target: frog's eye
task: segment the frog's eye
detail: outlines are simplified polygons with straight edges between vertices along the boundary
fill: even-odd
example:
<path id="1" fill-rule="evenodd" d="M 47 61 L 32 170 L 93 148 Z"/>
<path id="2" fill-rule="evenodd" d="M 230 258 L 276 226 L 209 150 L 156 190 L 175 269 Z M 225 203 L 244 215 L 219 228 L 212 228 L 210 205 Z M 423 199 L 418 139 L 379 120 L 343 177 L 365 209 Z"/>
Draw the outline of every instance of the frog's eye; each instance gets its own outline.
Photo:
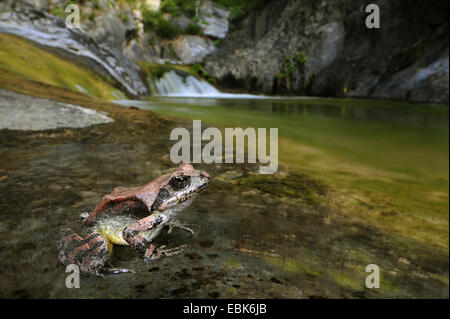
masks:
<path id="1" fill-rule="evenodd" d="M 169 183 L 175 190 L 180 190 L 186 187 L 190 184 L 190 176 L 176 176 L 172 177 Z"/>

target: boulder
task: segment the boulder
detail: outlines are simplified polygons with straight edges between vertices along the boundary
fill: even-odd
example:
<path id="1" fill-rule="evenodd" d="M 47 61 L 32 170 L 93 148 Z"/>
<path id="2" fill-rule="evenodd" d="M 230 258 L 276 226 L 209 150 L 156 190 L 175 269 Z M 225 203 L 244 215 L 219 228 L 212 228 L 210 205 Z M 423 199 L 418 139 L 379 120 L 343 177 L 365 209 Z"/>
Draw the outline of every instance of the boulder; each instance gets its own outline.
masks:
<path id="1" fill-rule="evenodd" d="M 225 37 L 229 29 L 228 17 L 230 13 L 229 11 L 216 5 L 208 0 L 209 1 L 204 1 L 199 11 L 199 24 L 203 31 L 203 34 L 209 36 L 222 39 Z"/>
<path id="2" fill-rule="evenodd" d="M 200 36 L 188 35 L 190 36 L 181 36 L 171 42 L 170 42 L 178 58 L 185 64 L 190 64 L 200 62 L 209 54 L 215 51 L 216 48 L 211 40 L 205 38 Z"/>
<path id="3" fill-rule="evenodd" d="M 38 98 L 9 91 L 0 89 L 0 129 L 21 130 L 44 130 L 62 128 L 80 128 L 98 124 L 102 124 L 114 122 L 115 121 L 104 113 L 89 109 L 80 106 Z"/>

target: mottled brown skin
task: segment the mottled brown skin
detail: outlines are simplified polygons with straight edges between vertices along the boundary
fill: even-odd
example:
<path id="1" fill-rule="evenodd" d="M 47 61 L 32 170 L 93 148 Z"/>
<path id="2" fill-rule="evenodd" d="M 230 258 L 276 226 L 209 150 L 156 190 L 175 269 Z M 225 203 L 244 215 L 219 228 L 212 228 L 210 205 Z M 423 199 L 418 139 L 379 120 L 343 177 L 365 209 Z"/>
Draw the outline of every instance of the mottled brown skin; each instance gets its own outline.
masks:
<path id="1" fill-rule="evenodd" d="M 128 188 L 116 187 L 111 194 L 105 196 L 90 215 L 82 217 L 82 227 L 92 230 L 83 238 L 70 229 L 66 228 L 62 230 L 57 244 L 58 256 L 59 261 L 66 265 L 75 264 L 79 266 L 81 272 L 99 275 L 102 272 L 133 272 L 128 269 L 107 268 L 108 262 L 112 253 L 112 244 L 129 245 L 139 252 L 142 257 L 147 260 L 152 260 L 181 253 L 181 247 L 170 249 L 157 248 L 151 244 L 147 249 L 146 244 L 154 239 L 160 232 L 164 226 L 177 227 L 187 230 L 192 231 L 178 222 L 176 216 L 184 209 L 189 206 L 192 201 L 201 191 L 205 189 L 210 180 L 209 175 L 203 171 L 195 170 L 190 164 L 181 164 L 175 172 L 164 175 L 141 187 Z M 112 227 L 120 227 L 119 233 L 115 232 L 111 233 L 105 226 L 113 220 L 117 223 Z M 122 221 L 121 216 L 127 216 Z"/>
<path id="2" fill-rule="evenodd" d="M 96 232 L 92 232 L 88 234 L 83 238 L 70 229 L 65 227 L 60 234 L 60 238 L 57 243 L 58 257 L 59 261 L 66 265 L 75 264 L 79 266 L 81 272 L 99 275 L 99 270 L 108 262 L 110 255 L 107 242 L 101 234 Z"/>

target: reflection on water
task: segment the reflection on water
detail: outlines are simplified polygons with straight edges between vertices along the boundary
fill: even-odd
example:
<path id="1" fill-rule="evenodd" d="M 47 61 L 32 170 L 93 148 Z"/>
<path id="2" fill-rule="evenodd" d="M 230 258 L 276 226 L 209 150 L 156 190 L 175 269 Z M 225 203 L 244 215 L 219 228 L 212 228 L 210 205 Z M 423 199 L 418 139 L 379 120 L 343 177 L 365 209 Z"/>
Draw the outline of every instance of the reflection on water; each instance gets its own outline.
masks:
<path id="1" fill-rule="evenodd" d="M 157 111 L 162 111 L 166 105 L 185 105 L 219 107 L 229 109 L 234 111 L 241 110 L 246 110 L 276 114 L 284 116 L 296 116 L 300 117 L 311 116 L 318 116 L 340 118 L 354 120 L 363 120 L 376 121 L 414 127 L 426 127 L 447 126 L 449 116 L 444 107 L 431 105 L 423 106 L 411 104 L 391 102 L 356 100 L 341 100 L 337 105 L 336 100 L 316 98 L 312 99 L 296 98 L 233 98 L 204 98 L 182 97 L 155 97 L 149 102 L 121 100 L 119 103 L 126 105 L 134 105 L 146 109 Z M 184 108 L 185 111 L 193 112 L 192 108 L 188 109 Z M 427 109 L 434 109 L 433 112 L 428 112 Z"/>

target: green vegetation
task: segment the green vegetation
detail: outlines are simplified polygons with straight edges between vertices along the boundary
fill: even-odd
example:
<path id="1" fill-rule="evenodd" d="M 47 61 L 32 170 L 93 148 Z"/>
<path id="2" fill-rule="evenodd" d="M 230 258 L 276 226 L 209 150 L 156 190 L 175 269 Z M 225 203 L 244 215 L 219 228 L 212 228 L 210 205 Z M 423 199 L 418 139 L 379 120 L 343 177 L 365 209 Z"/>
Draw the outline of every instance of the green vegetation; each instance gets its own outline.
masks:
<path id="1" fill-rule="evenodd" d="M 118 14 L 119 20 L 120 18 L 122 22 L 127 23 L 128 21 L 128 16 L 125 12 L 121 11 Z"/>
<path id="2" fill-rule="evenodd" d="M 189 17 L 191 17 L 195 15 L 196 6 L 197 0 L 163 0 L 161 6 L 161 11 L 165 13 L 169 13 L 170 15 L 174 17 L 178 16 L 183 13 Z"/>
<path id="3" fill-rule="evenodd" d="M 300 65 L 305 63 L 306 61 L 306 57 L 303 51 L 298 52 L 294 57 L 294 59 L 299 65 L 300 63 Z"/>
<path id="4" fill-rule="evenodd" d="M 299 67 L 306 62 L 306 58 L 304 52 L 303 51 L 296 53 L 296 55 L 292 58 L 289 56 L 285 56 L 285 57 L 279 70 L 275 75 L 277 78 L 281 78 L 290 77 L 295 70 Z"/>
<path id="5" fill-rule="evenodd" d="M 124 94 L 93 72 L 82 68 L 72 62 L 63 60 L 55 55 L 44 51 L 28 41 L 12 35 L 0 34 L 0 70 L 25 79 L 68 89 L 94 97 L 111 100 L 117 97 L 125 98 Z"/>
<path id="6" fill-rule="evenodd" d="M 148 39 L 148 43 L 150 46 L 154 46 L 156 43 L 156 41 L 154 37 L 152 37 Z"/>
<path id="7" fill-rule="evenodd" d="M 266 2 L 268 1 L 266 0 L 248 0 L 244 1 L 240 0 L 214 0 L 212 1 L 223 6 L 229 9 L 230 11 L 230 19 L 233 20 L 238 20 L 244 17 L 249 11 Z"/>
<path id="8" fill-rule="evenodd" d="M 52 9 L 51 13 L 56 16 L 60 16 L 62 15 L 62 11 L 61 7 L 56 7 Z"/>
<path id="9" fill-rule="evenodd" d="M 196 23 L 194 22 L 190 22 L 186 31 L 187 34 L 196 35 L 202 34 L 202 30 L 200 26 Z"/>
<path id="10" fill-rule="evenodd" d="M 92 1 L 92 2 L 94 10 L 98 10 L 101 9 L 100 3 L 99 0 L 96 0 Z"/>
<path id="11" fill-rule="evenodd" d="M 172 39 L 181 34 L 181 30 L 180 30 L 170 21 L 165 19 L 161 11 L 156 12 L 148 9 L 143 9 L 143 22 L 145 31 L 149 31 L 154 30 L 157 34 L 163 38 L 168 39 Z"/>
<path id="12" fill-rule="evenodd" d="M 196 63 L 191 66 L 191 68 L 195 75 L 206 80 L 211 83 L 214 83 L 214 77 L 213 79 L 210 75 L 204 68 L 201 64 Z"/>

